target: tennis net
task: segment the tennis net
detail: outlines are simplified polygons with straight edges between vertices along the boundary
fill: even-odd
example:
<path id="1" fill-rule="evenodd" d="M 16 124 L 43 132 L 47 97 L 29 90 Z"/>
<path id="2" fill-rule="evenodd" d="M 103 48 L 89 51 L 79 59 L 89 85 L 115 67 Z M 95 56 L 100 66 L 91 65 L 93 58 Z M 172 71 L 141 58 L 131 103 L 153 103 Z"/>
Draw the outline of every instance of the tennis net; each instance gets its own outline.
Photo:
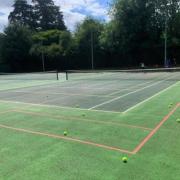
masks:
<path id="1" fill-rule="evenodd" d="M 1 73 L 0 71 L 0 80 L 59 80 L 60 76 L 60 75 L 61 74 L 56 71 L 46 71 L 44 72 L 39 72 L 23 73 Z"/>
<path id="2" fill-rule="evenodd" d="M 91 81 L 98 80 L 110 80 L 108 81 L 118 80 L 122 81 L 123 80 L 159 80 L 176 81 L 180 81 L 180 68 L 160 68 L 158 69 L 148 69 L 120 70 L 70 70 L 66 72 L 66 79 L 69 80 L 93 80 Z"/>

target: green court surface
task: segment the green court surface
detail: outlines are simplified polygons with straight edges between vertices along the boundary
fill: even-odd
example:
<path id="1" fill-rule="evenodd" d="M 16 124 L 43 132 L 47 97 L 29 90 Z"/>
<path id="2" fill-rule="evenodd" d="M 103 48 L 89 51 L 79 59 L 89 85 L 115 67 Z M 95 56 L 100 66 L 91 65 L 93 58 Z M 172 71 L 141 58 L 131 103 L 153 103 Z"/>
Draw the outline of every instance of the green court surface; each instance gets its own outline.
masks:
<path id="1" fill-rule="evenodd" d="M 0 144 L 0 179 L 4 180 L 9 179 L 13 180 L 20 179 L 57 180 L 55 179 L 74 180 L 114 180 L 118 179 L 127 180 L 165 180 L 180 180 L 180 143 L 179 139 L 180 135 L 180 124 L 176 120 L 180 118 L 180 82 L 177 80 L 169 80 L 164 76 L 162 78 L 154 80 L 150 79 L 123 80 L 117 79 L 110 80 L 106 79 L 93 81 L 84 79 L 74 79 L 67 81 L 41 81 L 42 85 L 34 81 L 29 83 L 23 80 L 18 82 L 10 83 L 14 80 L 7 80 L 0 88 L 0 135 L 1 139 Z M 121 162 L 124 156 L 128 157 L 128 163 Z M 67 131 L 67 136 L 64 136 L 64 131 Z"/>

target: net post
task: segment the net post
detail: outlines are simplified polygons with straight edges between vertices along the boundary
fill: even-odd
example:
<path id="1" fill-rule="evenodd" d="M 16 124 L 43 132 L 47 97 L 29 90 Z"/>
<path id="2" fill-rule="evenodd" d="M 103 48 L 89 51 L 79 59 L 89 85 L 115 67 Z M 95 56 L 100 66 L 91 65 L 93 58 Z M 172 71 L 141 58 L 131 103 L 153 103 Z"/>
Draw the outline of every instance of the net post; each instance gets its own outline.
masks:
<path id="1" fill-rule="evenodd" d="M 68 72 L 66 70 L 66 80 L 68 80 Z"/>
<path id="2" fill-rule="evenodd" d="M 56 74 L 56 80 L 59 80 L 59 74 L 57 69 Z"/>

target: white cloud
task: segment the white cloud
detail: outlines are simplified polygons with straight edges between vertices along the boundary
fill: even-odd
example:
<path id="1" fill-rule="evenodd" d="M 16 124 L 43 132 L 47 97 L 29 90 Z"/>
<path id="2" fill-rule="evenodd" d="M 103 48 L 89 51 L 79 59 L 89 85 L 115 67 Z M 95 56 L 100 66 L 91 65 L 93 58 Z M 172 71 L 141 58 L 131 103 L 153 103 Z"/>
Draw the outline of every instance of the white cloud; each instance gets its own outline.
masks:
<path id="1" fill-rule="evenodd" d="M 2 15 L 0 15 L 0 32 L 2 32 L 4 28 L 8 23 L 8 16 L 12 9 L 12 7 L 4 6 L 4 7 L 3 9 L 0 5 L 0 13 L 1 11 Z"/>
<path id="2" fill-rule="evenodd" d="M 83 18 L 84 20 L 86 16 L 82 14 L 69 11 L 70 12 L 66 12 L 64 11 L 63 15 L 64 13 L 64 19 L 65 23 L 68 27 L 69 29 L 73 31 L 77 23 L 83 21 Z"/>
<path id="3" fill-rule="evenodd" d="M 109 20 L 109 18 L 107 14 L 107 8 L 105 7 L 96 0 L 54 0 L 55 4 L 60 6 L 63 13 L 65 22 L 67 26 L 70 30 L 74 30 L 75 25 L 80 22 L 85 18 L 87 14 L 95 17 L 99 17 L 105 19 L 105 20 Z M 0 12 L 4 14 L 2 15 L 0 15 L 0 31 L 2 31 L 4 27 L 5 26 L 6 26 L 8 22 L 8 16 L 11 11 L 12 11 L 12 7 L 13 1 L 11 0 L 0 0 Z M 84 10 L 84 12 L 81 12 L 81 10 Z M 32 0 L 28 0 L 29 2 Z"/>
<path id="4" fill-rule="evenodd" d="M 8 7 L 10 7 L 11 6 L 13 1 L 12 0 L 8 0 L 4 1 L 5 0 L 0 0 L 0 8 L 3 8 L 1 9 Z"/>
<path id="5" fill-rule="evenodd" d="M 91 15 L 95 17 L 99 17 L 104 18 L 104 20 L 108 21 L 109 19 L 107 11 L 107 7 L 105 7 L 102 5 L 96 0 L 67 0 L 55 0 L 55 3 L 61 6 L 61 9 L 64 15 L 65 20 L 66 24 L 70 30 L 74 30 L 75 25 L 80 22 L 85 18 L 87 14 L 81 12 L 81 11 L 79 10 L 84 10 L 89 15 Z M 78 10 L 80 11 L 76 11 L 78 12 L 75 11 Z"/>

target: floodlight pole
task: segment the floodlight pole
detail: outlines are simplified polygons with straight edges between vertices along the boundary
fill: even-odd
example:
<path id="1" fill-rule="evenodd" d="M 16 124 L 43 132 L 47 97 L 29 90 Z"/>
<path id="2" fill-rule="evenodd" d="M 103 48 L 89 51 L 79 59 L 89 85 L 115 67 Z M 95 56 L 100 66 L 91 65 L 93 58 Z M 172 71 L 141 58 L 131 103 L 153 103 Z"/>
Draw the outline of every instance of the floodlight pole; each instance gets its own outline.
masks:
<path id="1" fill-rule="evenodd" d="M 42 49 L 41 53 L 42 63 L 43 71 L 45 71 L 45 65 L 44 56 L 43 43 L 43 39 L 41 42 Z"/>
<path id="2" fill-rule="evenodd" d="M 168 27 L 168 7 L 167 6 L 169 5 L 165 4 L 165 33 L 164 37 L 165 35 L 164 40 L 164 65 L 166 68 L 167 64 L 167 41 L 168 31 L 167 33 Z"/>
<path id="3" fill-rule="evenodd" d="M 166 11 L 165 18 L 165 33 L 164 37 L 165 35 L 164 39 L 165 37 L 164 44 L 164 65 L 166 68 L 167 62 L 167 13 Z"/>
<path id="4" fill-rule="evenodd" d="M 94 68 L 94 48 L 93 35 L 93 31 L 91 29 L 91 61 L 92 71 Z"/>

